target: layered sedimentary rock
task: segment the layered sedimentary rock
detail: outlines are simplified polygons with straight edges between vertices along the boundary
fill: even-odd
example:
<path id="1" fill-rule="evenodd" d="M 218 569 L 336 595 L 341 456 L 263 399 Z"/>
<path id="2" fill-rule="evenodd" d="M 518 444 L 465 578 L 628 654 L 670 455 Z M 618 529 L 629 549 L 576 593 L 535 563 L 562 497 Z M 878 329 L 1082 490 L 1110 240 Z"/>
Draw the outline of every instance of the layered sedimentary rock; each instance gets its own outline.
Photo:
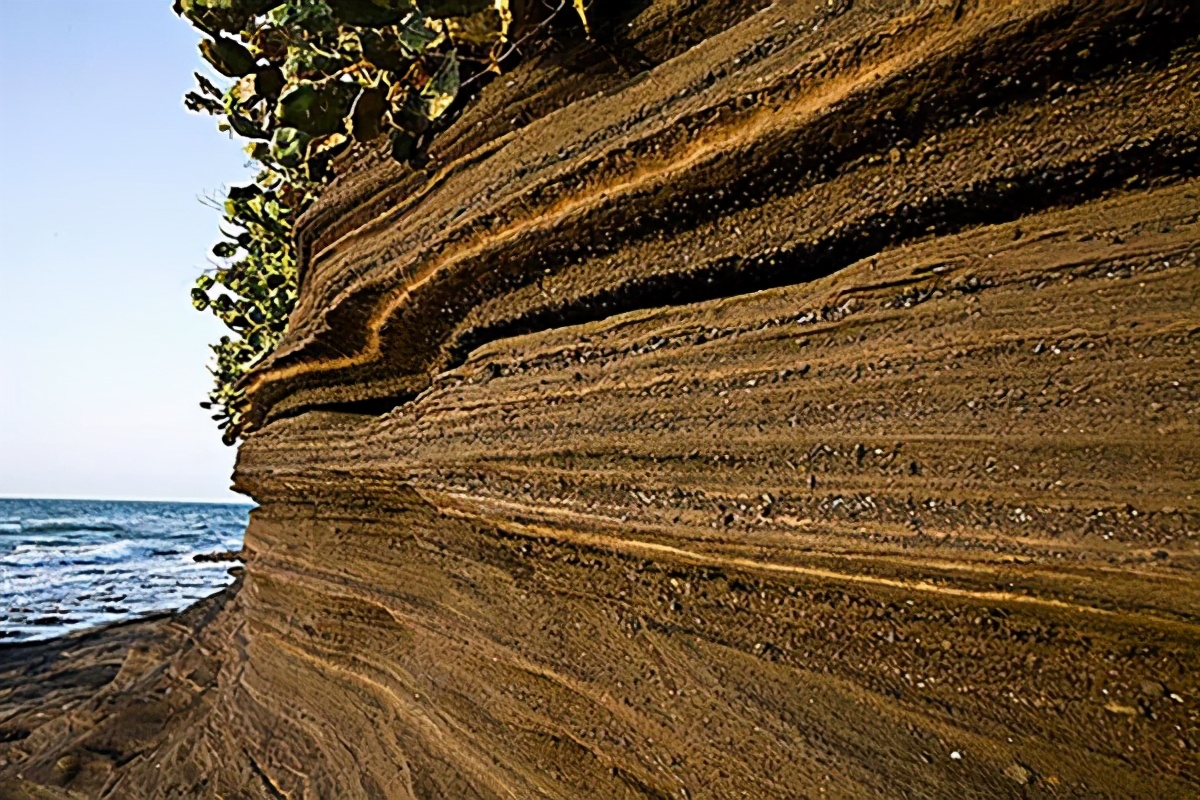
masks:
<path id="1" fill-rule="evenodd" d="M 1190 797 L 1200 791 L 1200 272 L 1200 21 L 1185 2 L 860 2 L 664 3 L 614 10 L 597 42 L 538 56 L 487 87 L 415 170 L 360 151 L 302 225 L 303 289 L 287 340 L 251 382 L 256 429 L 239 452 L 236 485 L 256 499 L 241 587 L 97 696 L 64 712 L 7 745 L 9 791 L 136 797 Z M 131 736 L 128 708 L 153 701 L 157 713 Z"/>

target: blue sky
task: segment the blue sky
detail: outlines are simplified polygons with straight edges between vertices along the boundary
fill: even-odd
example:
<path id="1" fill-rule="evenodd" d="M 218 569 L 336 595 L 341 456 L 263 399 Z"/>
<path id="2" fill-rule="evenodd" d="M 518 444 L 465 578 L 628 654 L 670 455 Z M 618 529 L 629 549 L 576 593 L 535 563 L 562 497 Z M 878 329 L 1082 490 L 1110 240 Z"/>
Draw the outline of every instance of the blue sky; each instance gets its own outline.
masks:
<path id="1" fill-rule="evenodd" d="M 186 113 L 181 100 L 202 64 L 196 49 L 198 35 L 170 11 L 170 0 L 0 0 L 0 361 L 0 496 L 225 500 L 240 498 L 227 490 L 235 451 L 222 445 L 212 420 L 198 406 L 210 384 L 207 343 L 220 336 L 220 323 L 191 309 L 187 292 L 217 237 L 219 214 L 199 201 L 251 175 L 239 145 L 216 130 L 214 118 Z"/>

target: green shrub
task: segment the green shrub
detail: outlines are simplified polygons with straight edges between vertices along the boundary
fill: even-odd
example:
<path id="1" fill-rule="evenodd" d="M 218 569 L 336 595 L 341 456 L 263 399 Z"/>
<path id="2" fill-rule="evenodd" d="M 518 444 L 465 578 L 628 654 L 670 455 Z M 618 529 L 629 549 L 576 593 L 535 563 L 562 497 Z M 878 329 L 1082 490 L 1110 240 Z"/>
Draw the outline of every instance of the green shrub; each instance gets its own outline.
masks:
<path id="1" fill-rule="evenodd" d="M 240 380 L 280 341 L 297 296 L 296 265 L 292 233 L 296 218 L 316 200 L 330 175 L 330 161 L 354 143 L 390 138 L 393 157 L 407 160 L 448 116 L 458 95 L 464 73 L 499 72 L 499 62 L 513 50 L 508 33 L 514 21 L 506 0 L 367 0 L 176 0 L 174 10 L 206 35 L 199 47 L 206 61 L 230 82 L 223 89 L 197 73 L 197 88 L 184 96 L 187 109 L 218 116 L 220 129 L 249 140 L 246 152 L 263 166 L 251 185 L 231 188 L 224 204 L 223 240 L 212 249 L 219 266 L 201 275 L 190 293 L 196 309 L 212 311 L 233 333 L 213 345 L 215 385 L 203 407 L 212 410 L 227 444 L 234 443 L 243 430 L 247 401 Z M 582 0 L 574 0 L 574 7 L 586 27 Z"/>

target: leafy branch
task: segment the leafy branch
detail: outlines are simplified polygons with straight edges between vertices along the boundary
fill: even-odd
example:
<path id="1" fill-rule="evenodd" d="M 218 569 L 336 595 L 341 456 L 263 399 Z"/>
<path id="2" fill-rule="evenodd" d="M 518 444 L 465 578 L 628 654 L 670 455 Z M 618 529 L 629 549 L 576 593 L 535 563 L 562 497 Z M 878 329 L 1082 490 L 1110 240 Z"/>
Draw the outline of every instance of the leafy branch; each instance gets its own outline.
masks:
<path id="1" fill-rule="evenodd" d="M 216 115 L 219 128 L 248 140 L 246 152 L 263 166 L 251 185 L 231 188 L 225 202 L 221 241 L 211 250 L 219 265 L 199 277 L 190 293 L 196 309 L 212 311 L 232 332 L 212 346 L 214 386 L 206 403 L 229 445 L 242 433 L 247 402 L 240 380 L 279 343 L 297 296 L 297 272 L 292 233 L 297 218 L 314 202 L 331 176 L 330 161 L 354 144 L 388 139 L 393 157 L 404 162 L 415 156 L 425 140 L 446 120 L 466 79 L 500 71 L 500 66 L 530 34 L 510 42 L 515 19 L 507 0 L 322 0 L 175 0 L 174 10 L 206 35 L 199 45 L 204 59 L 228 82 L 222 87 L 197 72 L 197 87 L 183 98 L 188 110 Z M 588 25 L 582 0 L 572 0 L 586 32 Z M 541 31 L 549 19 L 543 19 L 532 30 Z"/>

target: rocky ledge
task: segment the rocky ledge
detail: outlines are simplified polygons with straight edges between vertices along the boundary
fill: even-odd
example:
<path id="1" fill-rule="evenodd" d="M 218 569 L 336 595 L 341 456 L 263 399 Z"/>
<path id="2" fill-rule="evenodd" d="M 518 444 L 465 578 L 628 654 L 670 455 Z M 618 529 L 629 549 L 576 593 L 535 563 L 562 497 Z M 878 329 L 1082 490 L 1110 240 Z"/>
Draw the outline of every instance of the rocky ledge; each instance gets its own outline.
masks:
<path id="1" fill-rule="evenodd" d="M 286 340 L 250 383 L 255 430 L 240 451 L 235 484 L 256 499 L 239 587 L 183 621 L 157 622 L 153 649 L 128 646 L 120 672 L 68 707 L 0 697 L 5 796 L 482 798 L 733 797 L 1194 797 L 1200 790 L 1200 123 L 1200 15 L 1192 2 L 900 0 L 754 3 L 656 1 L 613 7 L 595 42 L 545 51 L 487 86 L 417 168 L 358 151 L 301 227 L 302 294 Z"/>

